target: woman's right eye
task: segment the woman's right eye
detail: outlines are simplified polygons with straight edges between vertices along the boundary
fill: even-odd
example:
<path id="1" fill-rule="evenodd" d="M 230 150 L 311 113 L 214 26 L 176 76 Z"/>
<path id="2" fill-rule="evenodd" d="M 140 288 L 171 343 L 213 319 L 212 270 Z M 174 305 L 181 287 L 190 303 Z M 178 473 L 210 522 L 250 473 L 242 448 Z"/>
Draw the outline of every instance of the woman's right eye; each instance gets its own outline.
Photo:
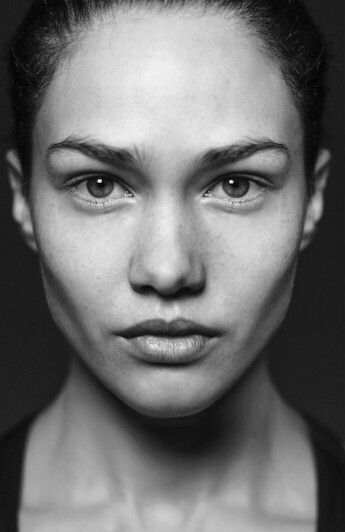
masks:
<path id="1" fill-rule="evenodd" d="M 99 202 L 103 204 L 127 197 L 133 197 L 133 194 L 118 181 L 112 177 L 100 174 L 98 175 L 92 175 L 78 182 L 71 185 L 71 187 L 75 195 L 87 201 L 91 201 L 93 204 Z"/>

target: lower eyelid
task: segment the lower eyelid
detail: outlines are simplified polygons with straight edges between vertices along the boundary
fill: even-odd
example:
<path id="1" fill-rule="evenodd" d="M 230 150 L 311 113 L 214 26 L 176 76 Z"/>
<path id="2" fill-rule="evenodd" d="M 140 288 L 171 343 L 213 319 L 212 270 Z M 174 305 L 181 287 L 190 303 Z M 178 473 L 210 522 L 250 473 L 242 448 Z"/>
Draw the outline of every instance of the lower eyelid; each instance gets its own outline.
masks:
<path id="1" fill-rule="evenodd" d="M 85 200 L 85 201 L 89 201 L 93 203 L 112 202 L 113 202 L 128 196 L 125 195 L 126 191 L 124 190 L 122 195 L 119 194 L 117 197 L 112 197 L 110 193 L 109 195 L 102 198 L 103 197 L 98 198 L 94 197 L 90 194 L 86 194 L 79 192 L 77 187 L 73 186 L 72 188 L 71 186 L 71 193 L 75 196 L 79 197 Z"/>
<path id="2" fill-rule="evenodd" d="M 232 200 L 230 197 L 230 201 L 233 201 L 237 203 L 243 204 L 250 203 L 254 202 L 268 192 L 268 189 L 264 187 L 262 187 L 260 191 L 258 191 L 252 198 L 244 199 L 240 198 L 237 200 Z"/>
<path id="3" fill-rule="evenodd" d="M 86 174 L 83 176 L 76 177 L 71 179 L 66 182 L 66 186 L 71 188 L 75 188 L 84 184 L 86 185 L 88 181 L 97 178 L 104 178 L 107 180 L 111 181 L 116 185 L 126 191 L 128 188 L 124 182 L 119 178 L 114 177 L 105 173 L 100 172 L 93 174 Z"/>
<path id="4" fill-rule="evenodd" d="M 93 201 L 92 199 L 86 198 L 78 194 L 73 194 L 74 197 L 72 198 L 76 206 L 82 209 L 103 213 L 111 212 L 117 208 L 128 207 L 130 200 L 135 198 L 127 198 L 129 197 L 114 199 L 116 200 L 108 200 L 106 199 Z"/>
<path id="5" fill-rule="evenodd" d="M 269 192 L 268 187 L 262 186 L 262 190 L 260 191 L 252 197 L 247 199 L 243 199 L 239 198 L 237 199 L 229 197 L 227 198 L 221 198 L 214 196 L 203 196 L 203 199 L 207 201 L 212 201 L 213 203 L 228 204 L 240 207 L 241 206 L 249 205 L 256 202 Z"/>

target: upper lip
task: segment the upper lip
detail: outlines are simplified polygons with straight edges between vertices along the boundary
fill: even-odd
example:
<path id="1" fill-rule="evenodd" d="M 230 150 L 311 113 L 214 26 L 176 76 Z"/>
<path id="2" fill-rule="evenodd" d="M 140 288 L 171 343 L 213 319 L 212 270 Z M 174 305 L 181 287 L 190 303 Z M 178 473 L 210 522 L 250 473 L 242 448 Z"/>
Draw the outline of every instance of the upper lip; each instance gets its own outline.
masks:
<path id="1" fill-rule="evenodd" d="M 218 334 L 216 329 L 185 319 L 179 318 L 171 321 L 167 321 L 160 319 L 151 319 L 140 322 L 125 329 L 120 332 L 120 336 L 127 338 L 131 338 L 145 335 L 164 336 L 173 336 L 171 337 L 179 336 L 200 335 L 212 337 Z"/>

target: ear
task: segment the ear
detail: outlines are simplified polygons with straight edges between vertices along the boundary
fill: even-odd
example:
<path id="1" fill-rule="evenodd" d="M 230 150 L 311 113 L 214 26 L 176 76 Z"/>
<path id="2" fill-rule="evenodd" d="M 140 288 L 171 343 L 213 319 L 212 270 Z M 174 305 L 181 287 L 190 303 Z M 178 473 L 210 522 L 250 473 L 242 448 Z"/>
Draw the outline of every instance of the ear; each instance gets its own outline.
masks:
<path id="1" fill-rule="evenodd" d="M 27 244 L 32 250 L 37 251 L 29 202 L 24 191 L 24 178 L 21 163 L 18 154 L 15 150 L 11 150 L 6 153 L 6 160 L 9 183 L 13 194 L 12 213 L 14 219 L 19 225 L 22 234 Z"/>
<path id="2" fill-rule="evenodd" d="M 309 197 L 305 215 L 303 232 L 301 241 L 300 250 L 302 250 L 309 245 L 316 231 L 317 225 L 323 214 L 324 202 L 324 194 L 327 182 L 329 176 L 331 157 L 329 150 L 325 149 L 320 149 L 317 158 L 314 169 L 313 178 L 314 188 L 311 196 Z"/>

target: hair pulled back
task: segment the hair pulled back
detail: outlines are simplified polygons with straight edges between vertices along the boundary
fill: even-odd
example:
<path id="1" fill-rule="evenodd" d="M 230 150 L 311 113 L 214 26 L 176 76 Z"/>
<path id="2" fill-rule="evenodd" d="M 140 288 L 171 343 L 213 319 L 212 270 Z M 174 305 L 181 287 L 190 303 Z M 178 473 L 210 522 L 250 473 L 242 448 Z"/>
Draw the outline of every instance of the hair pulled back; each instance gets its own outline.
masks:
<path id="1" fill-rule="evenodd" d="M 28 180 L 31 166 L 31 143 L 32 131 L 36 115 L 42 104 L 60 60 L 65 57 L 82 32 L 86 30 L 97 16 L 101 16 L 112 10 L 124 10 L 139 7 L 148 9 L 175 10 L 191 7 L 213 12 L 234 13 L 246 22 L 252 33 L 258 37 L 265 53 L 279 64 L 281 71 L 303 123 L 305 139 L 305 158 L 307 175 L 310 175 L 319 146 L 321 133 L 322 112 L 324 100 L 324 75 L 326 63 L 326 56 L 324 42 L 316 26 L 299 0 L 35 0 L 26 16 L 13 37 L 10 47 L 9 60 L 9 67 L 11 78 L 11 96 L 15 122 L 15 133 L 17 146 Z"/>

